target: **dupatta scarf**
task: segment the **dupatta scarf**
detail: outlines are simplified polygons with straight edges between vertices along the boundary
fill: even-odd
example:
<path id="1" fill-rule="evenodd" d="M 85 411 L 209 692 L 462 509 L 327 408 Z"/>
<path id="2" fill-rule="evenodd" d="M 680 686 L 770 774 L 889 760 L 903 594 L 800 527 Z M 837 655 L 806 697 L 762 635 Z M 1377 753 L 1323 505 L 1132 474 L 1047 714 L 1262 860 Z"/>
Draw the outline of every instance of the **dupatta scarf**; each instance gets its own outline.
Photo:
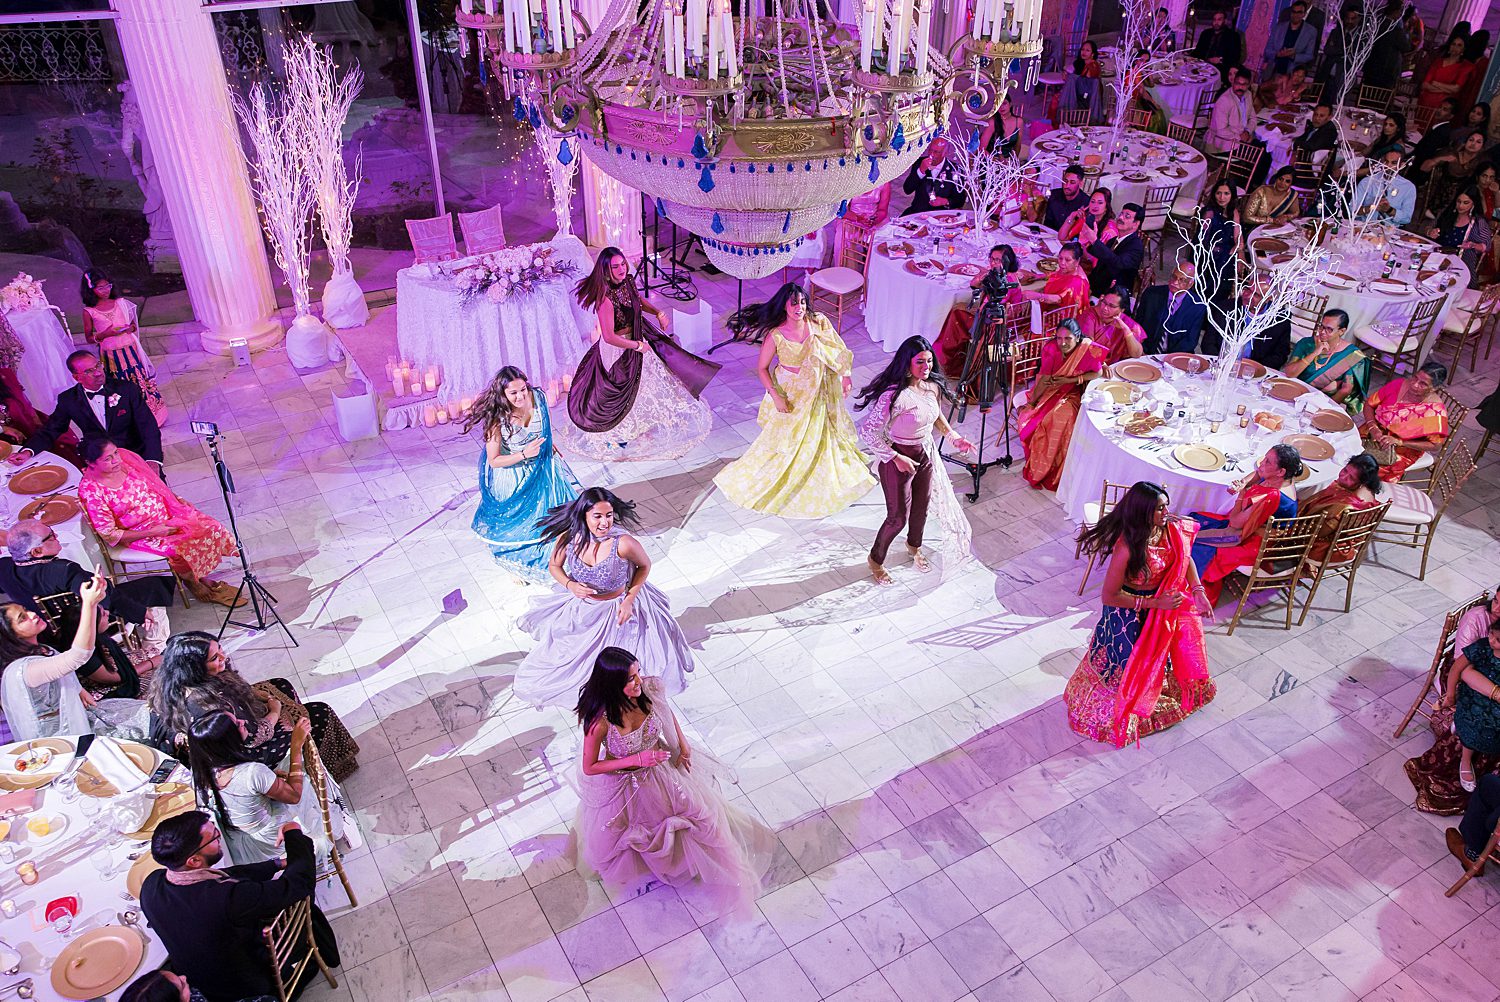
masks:
<path id="1" fill-rule="evenodd" d="M 1405 441 L 1409 441 L 1448 436 L 1450 429 L 1446 407 L 1440 400 L 1409 402 L 1400 400 L 1406 380 L 1402 378 L 1387 384 L 1370 399 L 1375 405 L 1375 417 L 1378 424 L 1388 432 Z"/>
<path id="2" fill-rule="evenodd" d="M 1169 663 L 1181 693 L 1181 708 L 1184 716 L 1212 699 L 1215 690 L 1207 664 L 1203 626 L 1187 587 L 1190 548 L 1195 528 L 1189 523 L 1169 522 L 1165 530 L 1170 556 L 1155 595 L 1182 594 L 1186 599 L 1176 610 L 1151 609 L 1121 676 L 1114 715 L 1113 739 L 1117 748 L 1137 739 L 1138 720 L 1150 717 L 1162 692 L 1166 670 Z"/>
<path id="3" fill-rule="evenodd" d="M 1054 344 L 1049 343 L 1043 350 L 1042 375 L 1073 376 L 1089 371 L 1099 371 L 1104 365 L 1104 350 L 1092 341 L 1085 339 L 1068 355 L 1061 358 L 1061 362 L 1049 371 L 1047 365 L 1049 352 L 1054 359 L 1060 354 Z M 1028 404 L 1026 417 L 1020 424 L 1019 437 L 1024 444 L 1056 406 L 1071 398 L 1075 401 L 1081 400 L 1083 389 L 1081 384 L 1058 384 L 1051 387 L 1038 399 Z"/>

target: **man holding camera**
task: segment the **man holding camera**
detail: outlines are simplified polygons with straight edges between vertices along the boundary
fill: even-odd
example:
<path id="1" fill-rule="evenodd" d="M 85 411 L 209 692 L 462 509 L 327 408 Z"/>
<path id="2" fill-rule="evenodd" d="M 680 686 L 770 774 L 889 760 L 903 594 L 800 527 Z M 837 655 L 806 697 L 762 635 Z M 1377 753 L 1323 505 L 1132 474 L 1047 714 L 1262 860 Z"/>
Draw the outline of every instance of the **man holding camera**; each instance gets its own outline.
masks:
<path id="1" fill-rule="evenodd" d="M 992 304 L 998 309 L 1015 298 L 1011 295 L 1016 289 L 1015 273 L 1018 269 L 1018 263 L 1013 250 L 1007 244 L 993 246 L 989 252 L 989 270 L 976 275 L 969 284 L 976 296 L 971 301 L 971 307 L 954 306 L 948 315 L 934 346 L 944 373 L 951 378 L 961 378 L 968 347 L 976 316 Z"/>

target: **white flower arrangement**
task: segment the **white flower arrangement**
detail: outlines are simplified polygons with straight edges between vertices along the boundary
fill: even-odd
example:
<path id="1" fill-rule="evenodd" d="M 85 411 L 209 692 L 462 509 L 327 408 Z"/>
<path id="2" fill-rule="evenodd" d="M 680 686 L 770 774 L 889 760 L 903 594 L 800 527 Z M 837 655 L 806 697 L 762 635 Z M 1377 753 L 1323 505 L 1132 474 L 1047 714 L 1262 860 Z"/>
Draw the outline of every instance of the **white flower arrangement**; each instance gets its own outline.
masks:
<path id="1" fill-rule="evenodd" d="M 545 284 L 572 276 L 577 271 L 574 263 L 557 259 L 553 247 L 521 247 L 501 250 L 475 257 L 445 268 L 451 276 L 462 300 L 468 302 L 482 295 L 491 302 L 500 303 L 513 297 L 528 295 Z"/>
<path id="2" fill-rule="evenodd" d="M 9 313 L 48 307 L 49 303 L 42 289 L 43 280 L 36 279 L 24 272 L 18 274 L 11 282 L 0 289 L 0 312 Z"/>

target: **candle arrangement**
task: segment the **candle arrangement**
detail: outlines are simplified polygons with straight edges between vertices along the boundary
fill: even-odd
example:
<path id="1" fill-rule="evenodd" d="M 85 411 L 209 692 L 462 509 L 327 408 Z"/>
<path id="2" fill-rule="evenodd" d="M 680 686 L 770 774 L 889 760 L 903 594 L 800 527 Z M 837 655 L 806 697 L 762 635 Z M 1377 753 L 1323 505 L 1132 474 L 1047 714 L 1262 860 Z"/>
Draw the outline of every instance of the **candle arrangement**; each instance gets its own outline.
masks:
<path id="1" fill-rule="evenodd" d="M 436 391 L 442 381 L 441 367 L 436 365 L 428 367 L 425 371 L 413 362 L 392 358 L 387 360 L 386 371 L 393 388 L 393 395 L 398 399 L 406 397 L 421 397 Z"/>

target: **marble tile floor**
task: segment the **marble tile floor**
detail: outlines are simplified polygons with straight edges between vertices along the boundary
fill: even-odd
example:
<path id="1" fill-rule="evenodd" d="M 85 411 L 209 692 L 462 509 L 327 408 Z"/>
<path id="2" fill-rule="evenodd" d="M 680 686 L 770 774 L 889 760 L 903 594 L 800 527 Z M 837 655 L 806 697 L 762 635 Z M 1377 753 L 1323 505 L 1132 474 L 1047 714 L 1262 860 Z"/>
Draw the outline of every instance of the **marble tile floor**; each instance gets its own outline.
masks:
<path id="1" fill-rule="evenodd" d="M 347 861 L 361 904 L 351 911 L 337 886 L 320 888 L 344 952 L 336 990 L 317 983 L 307 1000 L 601 1000 L 1007 1002 L 1495 999 L 1500 993 L 1500 885 L 1486 877 L 1443 899 L 1458 868 L 1442 846 L 1443 820 L 1414 812 L 1402 762 L 1431 741 L 1420 726 L 1390 738 L 1424 671 L 1445 609 L 1492 584 L 1500 554 L 1492 512 L 1500 491 L 1500 456 L 1490 455 L 1448 514 L 1423 583 L 1410 550 L 1385 549 L 1361 574 L 1354 613 L 1342 615 L 1328 595 L 1303 628 L 1286 632 L 1252 618 L 1229 638 L 1220 624 L 1208 639 L 1219 698 L 1180 726 L 1121 751 L 1081 740 L 1068 729 L 1060 695 L 1097 616 L 1097 591 L 1078 597 L 1070 527 L 1051 496 L 1029 490 L 1016 471 L 992 471 L 971 514 L 980 559 L 944 580 L 896 562 L 889 590 L 867 582 L 862 558 L 883 511 L 876 493 L 826 522 L 787 521 L 739 511 L 711 489 L 711 476 L 755 434 L 753 349 L 732 345 L 707 396 L 720 418 L 708 443 L 682 462 L 614 466 L 574 463 L 579 476 L 639 502 L 654 574 L 697 651 L 698 669 L 677 708 L 697 741 L 735 769 L 734 801 L 778 830 L 782 851 L 749 921 L 703 921 L 668 887 L 616 901 L 576 870 L 569 833 L 579 732 L 566 714 L 517 706 L 508 682 L 530 642 L 512 625 L 532 592 L 498 569 L 470 531 L 478 444 L 447 426 L 343 444 L 333 428 L 330 399 L 341 373 L 297 374 L 274 352 L 247 369 L 157 343 L 173 413 L 166 437 L 172 486 L 213 513 L 223 510 L 203 447 L 185 429 L 190 414 L 221 422 L 246 546 L 301 646 L 275 633 L 233 639 L 233 663 L 252 678 L 282 674 L 337 709 L 362 743 L 361 770 L 346 784 L 368 844 Z M 865 379 L 885 358 L 854 321 L 845 332 Z M 1495 384 L 1495 365 L 1458 381 L 1457 395 L 1474 404 Z M 719 312 L 733 305 L 733 282 L 698 282 Z M 215 609 L 194 605 L 174 625 L 216 628 Z"/>

